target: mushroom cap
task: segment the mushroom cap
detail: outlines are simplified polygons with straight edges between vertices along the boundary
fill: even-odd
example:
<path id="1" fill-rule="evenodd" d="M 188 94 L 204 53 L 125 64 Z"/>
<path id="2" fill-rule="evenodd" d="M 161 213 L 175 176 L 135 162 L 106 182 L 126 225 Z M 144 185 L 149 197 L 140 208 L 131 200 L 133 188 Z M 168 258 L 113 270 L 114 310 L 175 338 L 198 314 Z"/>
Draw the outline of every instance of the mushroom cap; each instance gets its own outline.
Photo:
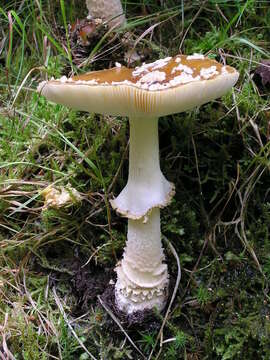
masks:
<path id="1" fill-rule="evenodd" d="M 235 69 L 229 66 L 224 66 L 214 60 L 206 58 L 198 53 L 190 56 L 179 55 L 174 57 L 168 57 L 133 69 L 118 65 L 111 69 L 91 72 L 69 78 L 63 77 L 57 80 L 45 81 L 39 84 L 38 91 L 49 100 L 79 110 L 110 115 L 133 116 L 163 116 L 188 110 L 196 106 L 204 104 L 225 94 L 237 81 L 239 74 Z"/>

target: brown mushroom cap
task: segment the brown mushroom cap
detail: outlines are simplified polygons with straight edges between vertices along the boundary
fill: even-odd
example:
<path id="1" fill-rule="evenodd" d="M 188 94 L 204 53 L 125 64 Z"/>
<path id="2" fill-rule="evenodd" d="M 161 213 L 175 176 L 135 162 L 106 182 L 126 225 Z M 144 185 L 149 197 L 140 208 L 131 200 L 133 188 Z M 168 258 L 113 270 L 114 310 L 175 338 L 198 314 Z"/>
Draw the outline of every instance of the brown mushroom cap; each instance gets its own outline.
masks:
<path id="1" fill-rule="evenodd" d="M 229 66 L 224 66 L 214 60 L 205 58 L 201 55 L 196 54 L 189 56 L 180 55 L 158 60 L 152 63 L 143 65 L 134 69 L 127 68 L 119 64 L 114 68 L 106 70 L 91 72 L 70 78 L 63 77 L 58 80 L 52 80 L 39 84 L 38 91 L 50 100 L 79 110 L 104 114 L 128 116 L 162 116 L 187 110 L 222 96 L 236 83 L 239 75 L 235 69 Z"/>

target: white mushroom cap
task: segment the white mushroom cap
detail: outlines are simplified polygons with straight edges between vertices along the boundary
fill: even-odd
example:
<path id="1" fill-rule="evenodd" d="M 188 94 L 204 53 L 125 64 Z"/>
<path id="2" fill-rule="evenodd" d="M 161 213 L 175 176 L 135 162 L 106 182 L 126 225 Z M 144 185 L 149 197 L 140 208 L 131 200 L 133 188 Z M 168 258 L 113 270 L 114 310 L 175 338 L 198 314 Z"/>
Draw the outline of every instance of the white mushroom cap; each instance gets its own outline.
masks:
<path id="1" fill-rule="evenodd" d="M 39 84 L 38 91 L 51 101 L 71 107 L 75 109 L 104 114 L 127 116 L 144 116 L 149 115 L 159 117 L 188 110 L 196 106 L 204 104 L 225 94 L 237 81 L 239 74 L 234 68 L 220 64 L 214 60 L 198 57 L 192 58 L 182 55 L 176 57 L 161 59 L 149 64 L 145 64 L 134 69 L 130 69 L 123 66 L 101 71 L 94 71 L 68 79 L 64 77 L 58 80 L 52 80 Z"/>
<path id="2" fill-rule="evenodd" d="M 131 219 L 140 219 L 146 216 L 155 207 L 164 207 L 169 204 L 174 194 L 174 186 L 164 178 L 159 166 L 157 121 L 153 120 L 165 115 L 182 112 L 222 96 L 236 83 L 239 74 L 234 68 L 220 64 L 214 60 L 208 59 L 199 54 L 189 56 L 179 55 L 173 58 L 169 57 L 131 69 L 120 65 L 108 70 L 90 72 L 79 76 L 75 76 L 69 79 L 64 76 L 58 80 L 52 80 L 39 84 L 38 91 L 50 100 L 79 110 L 111 115 L 129 116 L 136 134 L 133 138 L 131 146 L 134 160 L 130 161 L 129 178 L 127 185 L 117 198 L 111 200 L 112 207 L 120 214 Z M 147 158 L 145 152 L 149 153 Z"/>

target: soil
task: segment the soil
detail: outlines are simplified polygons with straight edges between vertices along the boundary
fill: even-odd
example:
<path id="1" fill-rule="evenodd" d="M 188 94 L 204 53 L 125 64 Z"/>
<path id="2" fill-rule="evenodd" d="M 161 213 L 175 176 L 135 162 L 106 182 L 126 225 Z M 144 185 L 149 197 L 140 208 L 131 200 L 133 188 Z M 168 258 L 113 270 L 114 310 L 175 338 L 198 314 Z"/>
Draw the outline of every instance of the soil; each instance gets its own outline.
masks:
<path id="1" fill-rule="evenodd" d="M 120 321 L 122 325 L 126 328 L 136 328 L 136 330 L 144 330 L 142 329 L 155 330 L 160 328 L 161 322 L 153 310 L 138 311 L 134 313 L 130 314 L 126 314 L 118 309 L 115 303 L 115 293 L 113 285 L 109 285 L 106 289 L 101 296 L 101 298 L 106 305 L 116 316 Z"/>
<path id="2" fill-rule="evenodd" d="M 88 311 L 90 307 L 102 307 L 97 297 L 99 294 L 106 306 L 119 320 L 125 328 L 140 330 L 146 329 L 150 330 L 159 329 L 161 324 L 162 318 L 156 314 L 153 310 L 139 311 L 128 315 L 118 309 L 115 303 L 114 285 L 109 284 L 111 280 L 116 281 L 116 275 L 113 268 L 102 268 L 91 263 L 84 267 L 87 260 L 82 256 L 76 256 L 70 257 L 70 253 L 69 256 L 61 259 L 61 266 L 52 271 L 48 271 L 50 274 L 50 287 L 55 286 L 59 291 L 63 291 L 73 298 L 73 306 L 70 315 L 78 317 Z M 108 313 L 108 320 L 105 325 L 112 329 L 119 330 L 118 325 L 112 321 Z M 35 271 L 47 271 L 48 267 L 44 267 L 40 262 L 35 264 Z M 55 261 L 52 256 L 51 263 Z M 52 268 L 57 266 L 51 265 Z M 173 291 L 169 288 L 169 292 Z"/>

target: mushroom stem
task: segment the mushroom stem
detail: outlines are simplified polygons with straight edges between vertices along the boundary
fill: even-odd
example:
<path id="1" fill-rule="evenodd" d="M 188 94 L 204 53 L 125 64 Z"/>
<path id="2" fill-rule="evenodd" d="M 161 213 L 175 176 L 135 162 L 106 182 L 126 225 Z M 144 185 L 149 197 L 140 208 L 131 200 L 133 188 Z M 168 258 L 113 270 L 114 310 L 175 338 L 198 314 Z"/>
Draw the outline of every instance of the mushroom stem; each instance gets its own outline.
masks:
<path id="1" fill-rule="evenodd" d="M 120 0 L 86 0 L 86 5 L 88 9 L 89 13 L 89 16 L 96 18 L 100 18 L 103 20 L 108 21 L 109 27 L 111 28 L 115 26 L 116 27 L 120 27 L 120 26 L 125 24 L 126 22 L 126 18 L 123 12 L 123 10 L 122 5 Z"/>
<path id="2" fill-rule="evenodd" d="M 166 302 L 166 292 L 168 281 L 167 265 L 163 264 L 164 256 L 161 242 L 160 219 L 160 208 L 168 204 L 174 192 L 174 186 L 166 180 L 160 169 L 158 131 L 158 118 L 149 117 L 145 118 L 138 117 L 130 119 L 130 143 L 129 166 L 129 175 L 127 184 L 118 197 L 111 201 L 113 207 L 124 216 L 128 217 L 128 229 L 127 242 L 122 261 L 117 265 L 116 301 L 119 308 L 127 313 L 148 309 L 155 307 L 161 310 Z"/>
<path id="3" fill-rule="evenodd" d="M 163 176 L 161 173 L 159 161 L 159 151 L 158 128 L 158 118 L 142 119 L 144 118 L 134 119 L 130 118 L 130 136 L 129 169 L 129 184 L 136 184 L 138 191 L 144 191 L 146 188 L 149 192 L 149 185 L 153 186 L 155 184 L 160 185 L 160 180 Z"/>
<path id="4" fill-rule="evenodd" d="M 160 209 L 155 207 L 152 211 L 146 224 L 141 220 L 128 220 L 128 239 L 123 258 L 116 268 L 117 276 L 117 280 L 115 288 L 116 300 L 118 308 L 127 313 L 132 313 L 136 311 L 148 309 L 155 307 L 161 311 L 166 302 L 166 298 L 168 279 L 167 265 L 162 263 L 164 256 L 161 242 L 160 219 Z"/>
<path id="5" fill-rule="evenodd" d="M 147 221 L 147 215 L 153 208 L 157 207 L 161 208 L 167 206 L 170 202 L 174 194 L 174 185 L 166 180 L 160 169 L 159 156 L 158 125 L 158 118 L 147 117 L 146 119 L 142 117 L 130 118 L 130 143 L 129 166 L 129 175 L 127 184 L 117 198 L 111 200 L 112 207 L 120 214 L 134 220 L 144 218 L 144 221 Z"/>

